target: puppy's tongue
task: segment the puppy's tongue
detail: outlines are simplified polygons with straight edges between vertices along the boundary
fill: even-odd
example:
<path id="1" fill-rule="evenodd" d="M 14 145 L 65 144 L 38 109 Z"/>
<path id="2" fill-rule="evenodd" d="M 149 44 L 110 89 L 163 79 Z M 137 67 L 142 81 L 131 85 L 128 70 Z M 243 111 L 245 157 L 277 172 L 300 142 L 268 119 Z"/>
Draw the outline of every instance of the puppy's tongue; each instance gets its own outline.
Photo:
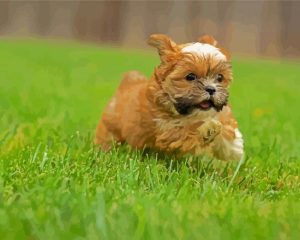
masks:
<path id="1" fill-rule="evenodd" d="M 200 103 L 199 102 L 199 107 L 201 107 L 203 109 L 207 109 L 211 107 L 211 102 L 208 100 L 206 100 L 204 101 Z"/>

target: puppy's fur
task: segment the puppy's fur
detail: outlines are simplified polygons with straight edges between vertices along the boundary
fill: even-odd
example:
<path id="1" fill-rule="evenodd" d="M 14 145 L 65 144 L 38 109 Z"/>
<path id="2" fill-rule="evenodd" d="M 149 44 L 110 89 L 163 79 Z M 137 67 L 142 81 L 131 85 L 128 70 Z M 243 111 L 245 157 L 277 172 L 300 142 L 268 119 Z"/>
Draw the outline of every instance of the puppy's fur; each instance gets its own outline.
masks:
<path id="1" fill-rule="evenodd" d="M 161 34 L 151 35 L 148 43 L 157 49 L 162 63 L 156 68 L 152 77 L 148 80 L 140 73 L 135 71 L 129 72 L 125 75 L 115 94 L 104 111 L 96 132 L 95 143 L 100 145 L 104 150 L 108 150 L 114 142 L 126 142 L 135 148 L 151 148 L 159 151 L 176 153 L 182 155 L 189 153 L 196 155 L 207 154 L 223 160 L 240 160 L 243 154 L 243 139 L 232 113 L 231 108 L 227 105 L 228 93 L 228 88 L 232 79 L 232 71 L 228 53 L 217 45 L 215 39 L 210 36 L 202 36 L 197 43 L 177 44 L 168 37 Z M 210 94 L 206 88 L 212 88 L 215 92 Z"/>

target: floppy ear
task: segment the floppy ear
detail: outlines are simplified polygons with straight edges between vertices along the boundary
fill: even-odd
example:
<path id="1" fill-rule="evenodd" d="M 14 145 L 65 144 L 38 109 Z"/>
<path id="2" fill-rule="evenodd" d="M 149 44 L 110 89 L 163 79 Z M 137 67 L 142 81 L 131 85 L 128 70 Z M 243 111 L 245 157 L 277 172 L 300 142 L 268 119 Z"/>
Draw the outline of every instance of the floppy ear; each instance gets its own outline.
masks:
<path id="1" fill-rule="evenodd" d="M 203 43 L 209 44 L 215 47 L 217 47 L 218 43 L 214 38 L 215 37 L 213 37 L 209 35 L 204 35 L 198 38 L 198 42 Z"/>
<path id="2" fill-rule="evenodd" d="M 198 38 L 198 42 L 203 43 L 209 44 L 217 48 L 225 55 L 227 60 L 229 61 L 230 59 L 230 53 L 225 49 L 219 46 L 218 42 L 214 39 L 215 38 L 209 35 L 204 35 Z"/>
<path id="3" fill-rule="evenodd" d="M 153 47 L 157 48 L 159 54 L 161 59 L 162 63 L 165 63 L 173 60 L 176 55 L 177 52 L 178 54 L 178 48 L 175 42 L 172 40 L 167 36 L 163 34 L 152 34 L 149 38 L 148 40 L 148 44 Z"/>

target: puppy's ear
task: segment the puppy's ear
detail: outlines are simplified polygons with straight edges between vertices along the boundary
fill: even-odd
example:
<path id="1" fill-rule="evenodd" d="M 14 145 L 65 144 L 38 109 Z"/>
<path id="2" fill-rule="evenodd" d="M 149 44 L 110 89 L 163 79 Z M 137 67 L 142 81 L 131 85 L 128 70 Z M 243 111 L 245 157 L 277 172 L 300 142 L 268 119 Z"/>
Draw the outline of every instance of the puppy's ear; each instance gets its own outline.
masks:
<path id="1" fill-rule="evenodd" d="M 225 49 L 219 46 L 218 42 L 214 39 L 215 38 L 209 35 L 204 35 L 198 38 L 198 42 L 202 43 L 209 44 L 217 48 L 225 55 L 227 60 L 229 61 L 230 59 L 230 53 Z"/>
<path id="2" fill-rule="evenodd" d="M 209 44 L 215 47 L 217 47 L 218 43 L 214 38 L 215 37 L 213 37 L 209 35 L 204 35 L 198 38 L 198 42 L 203 43 Z"/>
<path id="3" fill-rule="evenodd" d="M 148 44 L 153 47 L 157 48 L 159 54 L 161 59 L 162 63 L 165 63 L 173 60 L 176 55 L 177 52 L 178 54 L 178 48 L 175 42 L 172 40 L 167 36 L 163 34 L 153 34 L 149 37 L 148 42 Z"/>

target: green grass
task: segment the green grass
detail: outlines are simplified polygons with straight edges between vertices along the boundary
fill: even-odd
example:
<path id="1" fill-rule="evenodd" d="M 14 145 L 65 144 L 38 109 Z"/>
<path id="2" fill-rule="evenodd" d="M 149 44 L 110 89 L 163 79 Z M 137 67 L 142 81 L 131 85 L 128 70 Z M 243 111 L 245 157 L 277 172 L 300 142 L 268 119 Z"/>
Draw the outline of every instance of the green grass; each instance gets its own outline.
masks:
<path id="1" fill-rule="evenodd" d="M 207 159 L 194 159 L 195 167 L 189 167 L 188 158 L 178 161 L 132 150 L 126 145 L 106 154 L 98 151 L 91 144 L 95 128 L 103 108 L 116 87 L 123 73 L 133 69 L 140 70 L 149 76 L 158 62 L 157 56 L 152 52 L 97 47 L 65 42 L 46 42 L 34 40 L 18 41 L 0 40 L 0 239 L 300 239 L 300 131 L 299 62 L 279 62 L 250 59 L 237 59 L 233 60 L 234 76 L 230 100 L 245 140 L 246 160 L 234 179 L 233 175 L 238 163 L 228 163 Z"/>

